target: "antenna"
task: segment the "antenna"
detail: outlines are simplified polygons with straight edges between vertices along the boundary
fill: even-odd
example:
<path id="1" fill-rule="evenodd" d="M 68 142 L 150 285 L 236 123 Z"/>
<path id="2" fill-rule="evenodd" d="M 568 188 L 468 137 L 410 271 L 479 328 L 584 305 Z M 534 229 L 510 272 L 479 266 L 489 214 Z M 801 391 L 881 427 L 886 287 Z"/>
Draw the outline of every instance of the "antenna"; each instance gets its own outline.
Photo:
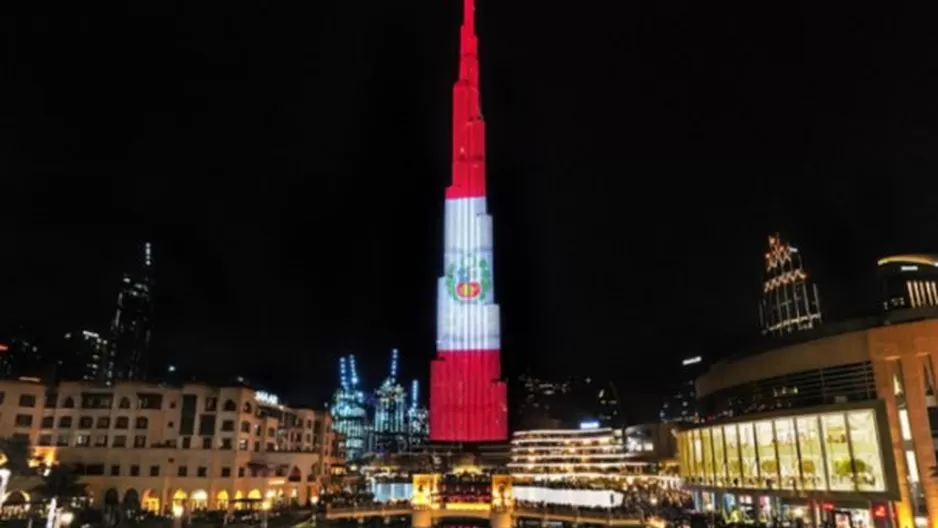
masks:
<path id="1" fill-rule="evenodd" d="M 358 384 L 359 384 L 359 380 L 356 363 L 355 356 L 354 354 L 349 354 L 349 361 L 351 377 L 351 386 L 357 388 Z"/>
<path id="2" fill-rule="evenodd" d="M 347 366 L 346 359 L 344 356 L 339 358 L 340 376 L 340 385 L 343 390 L 348 390 L 349 386 L 348 379 Z"/>

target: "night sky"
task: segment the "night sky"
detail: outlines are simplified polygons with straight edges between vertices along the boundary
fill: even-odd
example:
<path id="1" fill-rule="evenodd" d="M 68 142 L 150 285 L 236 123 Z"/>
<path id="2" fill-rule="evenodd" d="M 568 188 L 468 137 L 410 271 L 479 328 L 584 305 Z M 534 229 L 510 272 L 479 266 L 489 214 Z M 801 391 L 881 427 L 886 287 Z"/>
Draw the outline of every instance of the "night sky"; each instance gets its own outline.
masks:
<path id="1" fill-rule="evenodd" d="M 242 373 L 291 398 L 325 397 L 334 387 L 338 354 L 358 353 L 369 386 L 384 376 L 389 348 L 400 347 L 406 376 L 425 377 L 433 354 L 436 277 L 441 273 L 442 199 L 449 178 L 451 84 L 456 79 L 459 0 L 302 2 L 289 5 L 236 1 L 84 5 L 95 12 L 0 18 L 5 47 L 0 118 L 0 331 L 22 326 L 40 337 L 76 328 L 107 329 L 122 271 L 130 265 L 140 240 L 154 242 L 157 288 L 153 353 L 193 372 Z M 487 120 L 490 203 L 496 235 L 495 285 L 503 316 L 503 352 L 508 373 L 611 375 L 630 398 L 654 407 L 671 367 L 688 355 L 721 353 L 720 345 L 756 331 L 765 235 L 778 230 L 800 248 L 819 285 L 826 320 L 869 312 L 875 258 L 892 252 L 938 252 L 938 45 L 928 16 L 900 4 L 840 7 L 801 3 L 659 1 L 562 3 L 478 0 L 484 114 Z"/>

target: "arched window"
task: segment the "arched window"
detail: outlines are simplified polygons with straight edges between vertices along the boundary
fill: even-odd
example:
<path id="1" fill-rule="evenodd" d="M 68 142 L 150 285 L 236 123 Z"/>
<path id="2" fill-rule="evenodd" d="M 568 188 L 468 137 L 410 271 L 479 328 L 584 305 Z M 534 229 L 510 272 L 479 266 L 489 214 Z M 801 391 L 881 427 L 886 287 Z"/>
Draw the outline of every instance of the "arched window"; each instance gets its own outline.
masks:
<path id="1" fill-rule="evenodd" d="M 237 407 L 234 401 L 229 399 L 230 400 L 226 400 L 223 406 L 223 411 L 230 412 L 236 411 Z"/>
<path id="2" fill-rule="evenodd" d="M 124 409 L 129 409 L 131 406 L 130 400 L 126 397 L 122 397 L 119 403 L 119 408 Z"/>
<path id="3" fill-rule="evenodd" d="M 243 406 L 243 412 L 246 413 L 251 413 L 253 409 L 252 404 L 251 406 L 250 402 L 245 402 Z"/>
<path id="4" fill-rule="evenodd" d="M 74 408 L 75 404 L 74 399 L 70 397 L 66 397 L 66 398 L 63 403 L 62 407 L 65 408 Z"/>

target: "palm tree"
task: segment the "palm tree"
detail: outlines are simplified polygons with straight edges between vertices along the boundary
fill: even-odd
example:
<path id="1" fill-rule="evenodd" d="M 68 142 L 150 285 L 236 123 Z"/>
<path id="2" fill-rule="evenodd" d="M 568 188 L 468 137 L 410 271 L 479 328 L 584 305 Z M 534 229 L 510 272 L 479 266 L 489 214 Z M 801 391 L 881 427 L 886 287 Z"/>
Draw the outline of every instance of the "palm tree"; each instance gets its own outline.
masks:
<path id="1" fill-rule="evenodd" d="M 38 493 L 49 500 L 53 499 L 81 497 L 85 495 L 86 485 L 80 482 L 80 477 L 70 466 L 61 464 L 55 464 L 48 468 L 43 474 L 43 482 L 32 490 Z"/>
<path id="2" fill-rule="evenodd" d="M 0 467 L 10 472 L 6 488 L 0 491 L 0 507 L 6 500 L 7 490 L 22 488 L 24 484 L 17 482 L 36 474 L 36 470 L 30 466 L 31 458 L 31 450 L 28 437 L 16 436 L 12 437 L 0 438 Z"/>
<path id="3" fill-rule="evenodd" d="M 2 453 L 0 466 L 10 470 L 13 476 L 25 476 L 36 472 L 30 467 L 31 455 L 31 449 L 28 437 L 15 436 L 11 437 L 0 438 L 0 453 Z"/>

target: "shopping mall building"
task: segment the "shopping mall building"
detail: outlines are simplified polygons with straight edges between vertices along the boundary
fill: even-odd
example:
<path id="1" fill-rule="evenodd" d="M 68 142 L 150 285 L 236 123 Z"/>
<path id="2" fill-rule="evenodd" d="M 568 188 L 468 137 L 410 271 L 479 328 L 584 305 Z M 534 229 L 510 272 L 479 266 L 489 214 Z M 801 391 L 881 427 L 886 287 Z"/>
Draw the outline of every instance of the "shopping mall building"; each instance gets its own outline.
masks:
<path id="1" fill-rule="evenodd" d="M 938 487 L 935 440 L 938 433 L 935 368 L 938 351 L 938 312 L 904 311 L 869 319 L 833 324 L 791 335 L 777 346 L 719 362 L 697 380 L 697 393 L 705 422 L 683 429 L 678 436 L 680 466 L 685 485 L 692 489 L 699 509 L 743 521 L 798 518 L 816 526 L 825 521 L 853 528 L 894 526 L 898 528 L 938 526 Z"/>

